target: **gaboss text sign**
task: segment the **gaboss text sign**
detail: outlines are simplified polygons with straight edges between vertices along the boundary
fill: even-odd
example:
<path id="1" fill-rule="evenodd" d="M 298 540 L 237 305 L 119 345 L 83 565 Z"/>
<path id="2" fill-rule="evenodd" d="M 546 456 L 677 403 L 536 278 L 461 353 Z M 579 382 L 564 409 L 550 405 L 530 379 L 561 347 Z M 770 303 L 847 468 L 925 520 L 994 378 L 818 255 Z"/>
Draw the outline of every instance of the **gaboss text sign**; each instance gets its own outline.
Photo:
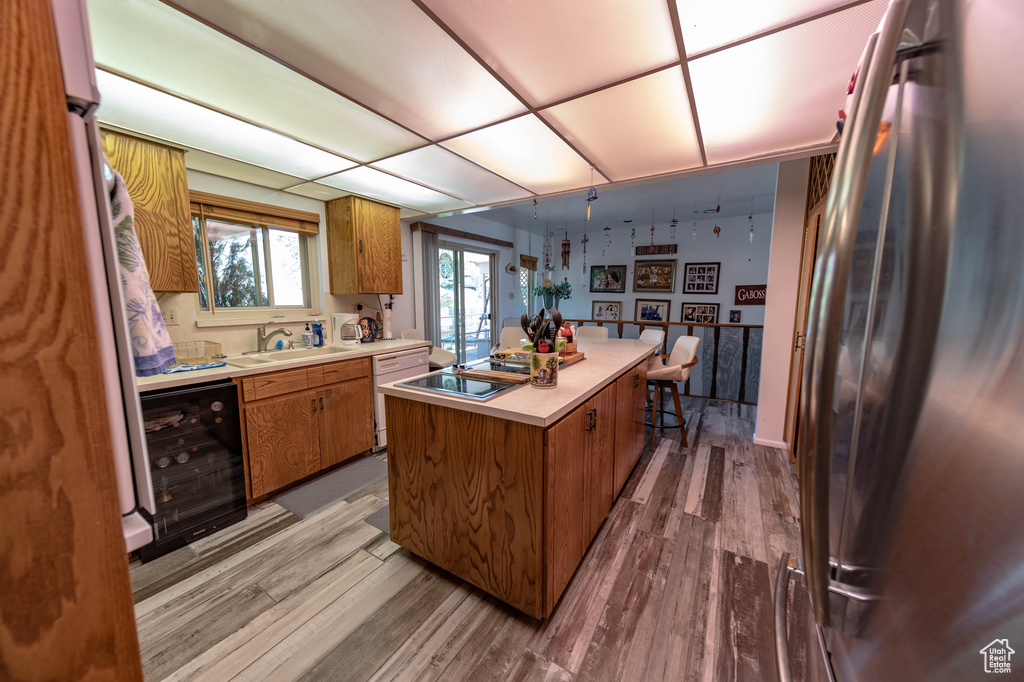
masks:
<path id="1" fill-rule="evenodd" d="M 765 305 L 766 295 L 766 285 L 737 285 L 735 288 L 735 305 Z"/>

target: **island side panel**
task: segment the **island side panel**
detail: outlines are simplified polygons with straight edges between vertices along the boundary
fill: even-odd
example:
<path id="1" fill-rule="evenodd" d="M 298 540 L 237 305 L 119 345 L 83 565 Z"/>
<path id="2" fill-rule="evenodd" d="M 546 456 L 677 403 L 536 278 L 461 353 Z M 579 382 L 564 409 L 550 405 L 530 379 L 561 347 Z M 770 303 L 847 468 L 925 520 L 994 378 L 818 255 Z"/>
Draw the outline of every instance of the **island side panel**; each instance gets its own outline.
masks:
<path id="1" fill-rule="evenodd" d="M 388 460 L 391 538 L 395 542 L 533 617 L 543 617 L 542 549 L 543 479 L 543 430 L 538 427 L 436 405 L 386 396 L 385 407 L 388 417 Z"/>

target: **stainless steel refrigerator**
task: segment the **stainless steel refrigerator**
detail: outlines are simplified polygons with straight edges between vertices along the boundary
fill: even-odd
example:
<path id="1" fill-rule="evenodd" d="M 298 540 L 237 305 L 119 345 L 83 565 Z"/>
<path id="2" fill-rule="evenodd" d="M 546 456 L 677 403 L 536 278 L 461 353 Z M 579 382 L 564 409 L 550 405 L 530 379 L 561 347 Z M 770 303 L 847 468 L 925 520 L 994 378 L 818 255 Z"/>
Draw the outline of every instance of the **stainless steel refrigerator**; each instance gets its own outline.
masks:
<path id="1" fill-rule="evenodd" d="M 824 236 L 815 268 L 800 412 L 804 430 L 797 447 L 802 539 L 800 558 L 784 556 L 776 587 L 776 649 L 781 680 L 789 681 L 795 640 L 817 641 L 816 659 L 797 671 L 805 679 L 834 677 L 845 682 L 979 679 L 992 672 L 1024 676 L 1024 517 L 1024 71 L 1024 7 L 1016 0 L 893 0 L 877 33 L 868 41 L 855 80 L 823 224 Z M 785 610 L 805 588 L 811 612 L 804 623 Z"/>
<path id="2" fill-rule="evenodd" d="M 68 109 L 68 123 L 85 231 L 85 241 L 101 356 L 95 360 L 102 366 L 108 416 L 126 549 L 132 551 L 153 541 L 153 529 L 146 515 L 156 511 L 140 403 L 135 381 L 135 367 L 120 284 L 109 197 L 104 189 L 103 158 L 95 112 L 99 102 L 85 0 L 51 0 Z"/>

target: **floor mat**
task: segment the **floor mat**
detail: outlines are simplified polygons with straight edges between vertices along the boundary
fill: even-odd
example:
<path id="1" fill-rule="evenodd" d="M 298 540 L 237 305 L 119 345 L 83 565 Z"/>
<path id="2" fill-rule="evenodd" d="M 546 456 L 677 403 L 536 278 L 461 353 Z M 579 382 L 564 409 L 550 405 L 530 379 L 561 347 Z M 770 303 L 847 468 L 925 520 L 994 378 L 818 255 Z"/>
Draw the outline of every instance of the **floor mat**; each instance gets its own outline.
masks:
<path id="1" fill-rule="evenodd" d="M 374 527 L 386 533 L 390 533 L 390 521 L 389 506 L 384 506 L 384 507 L 374 512 L 365 518 L 364 521 Z"/>
<path id="2" fill-rule="evenodd" d="M 386 477 L 387 473 L 387 464 L 373 457 L 365 457 L 359 460 L 343 466 L 328 474 L 274 498 L 275 502 L 301 518 L 306 518 Z"/>

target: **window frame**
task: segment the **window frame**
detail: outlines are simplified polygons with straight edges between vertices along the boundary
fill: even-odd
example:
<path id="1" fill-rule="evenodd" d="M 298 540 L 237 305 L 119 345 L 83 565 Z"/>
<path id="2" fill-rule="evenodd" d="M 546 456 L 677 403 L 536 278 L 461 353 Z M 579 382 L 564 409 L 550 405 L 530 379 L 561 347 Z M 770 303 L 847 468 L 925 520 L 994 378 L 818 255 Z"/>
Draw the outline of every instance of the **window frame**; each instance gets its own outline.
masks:
<path id="1" fill-rule="evenodd" d="M 320 258 L 318 220 L 315 225 L 317 232 L 297 230 L 273 224 L 273 220 L 258 219 L 272 214 L 275 207 L 249 202 L 252 206 L 261 208 L 263 215 L 253 212 L 251 221 L 238 217 L 208 216 L 193 196 L 190 217 L 198 220 L 205 275 L 200 271 L 197 254 L 196 267 L 201 286 L 205 286 L 212 303 L 213 276 L 206 220 L 212 220 L 258 231 L 264 254 L 264 261 L 257 266 L 266 273 L 268 306 L 226 307 L 202 308 L 201 291 L 194 294 L 196 321 L 198 327 L 254 323 L 265 323 L 270 317 L 281 318 L 285 321 L 308 321 L 322 315 L 323 304 L 320 277 Z M 299 257 L 306 279 L 304 283 L 307 304 L 299 306 L 276 304 L 273 283 L 273 269 L 270 241 L 272 229 L 295 233 L 299 239 Z M 227 205 L 234 207 L 246 201 L 223 198 L 233 203 Z M 202 195 L 206 204 L 212 195 Z M 286 219 L 293 217 L 285 214 Z"/>

